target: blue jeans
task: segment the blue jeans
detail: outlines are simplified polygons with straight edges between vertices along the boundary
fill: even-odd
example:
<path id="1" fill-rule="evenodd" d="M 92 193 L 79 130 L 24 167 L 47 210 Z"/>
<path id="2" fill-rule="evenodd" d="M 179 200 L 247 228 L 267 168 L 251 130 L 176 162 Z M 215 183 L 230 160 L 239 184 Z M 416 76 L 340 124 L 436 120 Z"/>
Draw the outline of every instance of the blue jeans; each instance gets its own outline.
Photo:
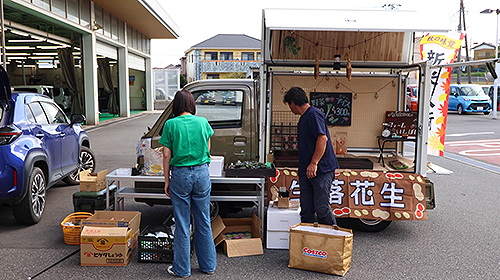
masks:
<path id="1" fill-rule="evenodd" d="M 190 231 L 191 209 L 192 209 L 194 220 L 194 244 L 200 270 L 204 272 L 211 272 L 215 270 L 216 266 L 216 252 L 212 235 L 210 219 L 210 200 L 211 184 L 208 164 L 185 167 L 172 167 L 170 186 L 170 193 L 175 221 L 173 271 L 177 276 L 187 276 L 191 274 L 190 251 Z"/>
<path id="2" fill-rule="evenodd" d="M 313 223 L 316 221 L 321 224 L 331 225 L 335 225 L 336 221 L 331 209 L 329 202 L 329 195 L 332 182 L 334 178 L 334 172 L 328 172 L 326 173 L 318 174 L 314 178 L 299 177 L 300 192 L 301 220 L 302 223 Z"/>

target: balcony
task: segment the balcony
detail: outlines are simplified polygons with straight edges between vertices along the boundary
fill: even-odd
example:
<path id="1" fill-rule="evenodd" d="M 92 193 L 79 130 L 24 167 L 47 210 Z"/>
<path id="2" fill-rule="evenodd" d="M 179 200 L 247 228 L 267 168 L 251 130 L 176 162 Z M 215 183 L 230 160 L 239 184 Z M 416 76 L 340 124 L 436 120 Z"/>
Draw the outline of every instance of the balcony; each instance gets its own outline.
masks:
<path id="1" fill-rule="evenodd" d="M 203 60 L 201 70 L 205 73 L 209 72 L 212 73 L 216 73 L 239 72 L 247 72 L 251 68 L 260 67 L 260 61 L 254 61 L 256 60 L 248 61 L 236 60 L 226 61 L 216 60 L 218 61 Z"/>

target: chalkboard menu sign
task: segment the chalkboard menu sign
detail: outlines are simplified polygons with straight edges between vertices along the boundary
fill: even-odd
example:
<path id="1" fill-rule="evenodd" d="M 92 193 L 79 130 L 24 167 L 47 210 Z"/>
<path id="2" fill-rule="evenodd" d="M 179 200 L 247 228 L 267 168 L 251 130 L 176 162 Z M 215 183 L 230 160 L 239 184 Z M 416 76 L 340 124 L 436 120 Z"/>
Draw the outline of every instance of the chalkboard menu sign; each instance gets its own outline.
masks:
<path id="1" fill-rule="evenodd" d="M 338 126 L 351 126 L 352 99 L 352 93 L 330 93 L 310 92 L 310 104 L 316 107 L 323 112 L 326 118 L 327 125 Z"/>
<path id="2" fill-rule="evenodd" d="M 388 124 L 387 130 L 388 128 L 392 135 L 403 136 L 416 136 L 417 120 L 417 113 L 408 111 L 386 111 L 386 120 L 384 121 Z"/>

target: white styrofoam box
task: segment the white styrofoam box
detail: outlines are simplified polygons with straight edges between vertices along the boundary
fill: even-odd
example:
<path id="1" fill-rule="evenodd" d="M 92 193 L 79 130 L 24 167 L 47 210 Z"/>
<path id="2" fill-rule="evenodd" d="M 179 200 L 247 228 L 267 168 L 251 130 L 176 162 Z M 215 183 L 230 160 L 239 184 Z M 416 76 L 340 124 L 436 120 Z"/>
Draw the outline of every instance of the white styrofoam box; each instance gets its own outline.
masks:
<path id="1" fill-rule="evenodd" d="M 222 177 L 224 169 L 224 157 L 222 156 L 211 156 L 211 162 L 209 166 L 210 176 L 217 177 Z"/>
<path id="2" fill-rule="evenodd" d="M 267 245 L 267 249 L 289 249 L 289 231 L 277 231 L 267 230 L 267 239 L 266 237 Z"/>
<path id="3" fill-rule="evenodd" d="M 300 213 L 300 208 L 287 208 L 281 209 L 273 206 L 272 200 L 269 204 L 267 212 L 267 230 L 278 231 L 289 231 L 290 227 L 301 222 Z"/>

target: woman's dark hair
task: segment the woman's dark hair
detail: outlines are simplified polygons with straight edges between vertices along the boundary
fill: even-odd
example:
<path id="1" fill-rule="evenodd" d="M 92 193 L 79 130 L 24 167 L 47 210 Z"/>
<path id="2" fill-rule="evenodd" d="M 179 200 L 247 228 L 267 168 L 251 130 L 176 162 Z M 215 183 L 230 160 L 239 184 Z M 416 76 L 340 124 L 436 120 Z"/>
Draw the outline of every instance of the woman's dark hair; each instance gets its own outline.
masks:
<path id="1" fill-rule="evenodd" d="M 189 91 L 185 90 L 179 90 L 181 91 L 177 91 L 173 100 L 173 114 L 174 116 L 178 116 L 182 113 L 184 112 L 188 112 L 195 116 L 196 112 L 196 108 L 194 98 L 192 94 Z"/>
<path id="2" fill-rule="evenodd" d="M 298 87 L 291 87 L 285 94 L 284 99 L 283 97 L 283 102 L 289 104 L 293 101 L 294 105 L 301 106 L 307 103 L 308 103 L 308 98 L 306 93 L 302 88 Z"/>

